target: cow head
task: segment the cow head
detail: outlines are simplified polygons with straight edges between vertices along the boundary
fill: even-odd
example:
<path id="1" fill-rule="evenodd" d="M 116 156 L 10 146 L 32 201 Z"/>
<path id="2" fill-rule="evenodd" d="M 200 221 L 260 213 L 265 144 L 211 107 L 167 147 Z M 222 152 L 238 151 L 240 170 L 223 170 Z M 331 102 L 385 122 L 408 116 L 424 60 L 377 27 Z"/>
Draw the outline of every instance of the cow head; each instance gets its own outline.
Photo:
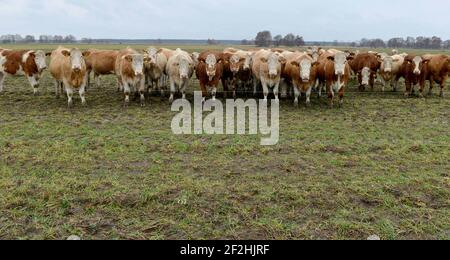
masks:
<path id="1" fill-rule="evenodd" d="M 392 68 L 393 66 L 394 60 L 392 56 L 385 56 L 383 57 L 382 58 L 382 62 L 383 72 L 386 73 L 390 73 L 392 72 Z"/>
<path id="2" fill-rule="evenodd" d="M 234 74 L 238 73 L 240 68 L 241 62 L 245 61 L 239 57 L 239 56 L 235 54 L 231 56 L 230 61 L 230 71 Z"/>
<path id="3" fill-rule="evenodd" d="M 70 65 L 72 70 L 79 73 L 85 64 L 84 57 L 83 59 L 83 54 L 79 49 L 75 48 L 74 48 L 69 51 L 65 50 L 61 51 L 63 55 L 70 58 Z"/>
<path id="4" fill-rule="evenodd" d="M 172 64 L 178 69 L 180 79 L 182 80 L 186 80 L 189 78 L 190 74 L 191 63 L 190 62 L 187 58 L 180 56 L 179 57 L 176 63 Z"/>
<path id="5" fill-rule="evenodd" d="M 416 76 L 420 76 L 424 63 L 428 62 L 429 60 L 424 59 L 420 56 L 409 56 L 405 58 L 405 62 L 406 62 L 412 66 L 412 71 Z"/>
<path id="6" fill-rule="evenodd" d="M 367 67 L 364 67 L 360 73 L 362 78 L 361 84 L 364 86 L 368 86 L 370 82 L 370 78 L 372 73 L 373 73 L 371 69 Z"/>
<path id="7" fill-rule="evenodd" d="M 195 66 L 197 66 L 199 57 L 200 55 L 201 54 L 197 52 L 193 52 L 191 55 L 192 60 L 194 61 Z"/>
<path id="8" fill-rule="evenodd" d="M 245 59 L 243 67 L 244 70 L 249 70 L 251 67 L 253 58 L 252 54 L 248 53 L 247 52 Z"/>
<path id="9" fill-rule="evenodd" d="M 268 71 L 270 79 L 271 78 L 275 78 L 279 76 L 280 70 L 281 65 L 286 63 L 286 59 L 280 54 L 275 52 L 272 52 L 267 59 L 265 58 L 261 58 L 261 60 L 263 63 L 267 63 L 268 67 Z"/>
<path id="10" fill-rule="evenodd" d="M 302 59 L 300 62 L 296 61 L 291 62 L 292 65 L 299 67 L 300 73 L 300 77 L 303 82 L 306 83 L 310 81 L 311 72 L 312 68 L 316 63 L 309 59 Z"/>
<path id="11" fill-rule="evenodd" d="M 352 56 L 348 56 L 344 53 L 343 52 L 339 52 L 334 55 L 335 56 L 328 57 L 328 59 L 334 61 L 335 73 L 338 76 L 342 76 L 345 74 L 345 70 L 348 60 L 352 60 L 353 58 Z"/>
<path id="12" fill-rule="evenodd" d="M 144 59 L 144 55 L 140 54 L 130 54 L 123 57 L 130 63 L 131 63 L 132 70 L 134 71 L 136 77 L 137 76 L 141 76 L 143 75 Z"/>
<path id="13" fill-rule="evenodd" d="M 213 54 L 209 54 L 206 59 L 205 61 L 206 67 L 207 77 L 208 75 L 210 82 L 215 77 L 216 73 L 216 65 L 218 62 L 215 55 Z"/>

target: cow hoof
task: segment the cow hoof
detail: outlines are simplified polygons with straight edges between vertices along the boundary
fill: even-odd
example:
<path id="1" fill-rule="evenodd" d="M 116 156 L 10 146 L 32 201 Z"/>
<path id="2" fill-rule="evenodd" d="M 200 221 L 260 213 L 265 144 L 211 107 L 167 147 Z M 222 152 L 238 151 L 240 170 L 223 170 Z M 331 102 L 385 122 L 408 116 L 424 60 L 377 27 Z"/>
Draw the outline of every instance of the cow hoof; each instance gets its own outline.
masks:
<path id="1" fill-rule="evenodd" d="M 406 98 L 407 98 L 411 95 L 409 93 L 405 93 L 404 96 Z"/>

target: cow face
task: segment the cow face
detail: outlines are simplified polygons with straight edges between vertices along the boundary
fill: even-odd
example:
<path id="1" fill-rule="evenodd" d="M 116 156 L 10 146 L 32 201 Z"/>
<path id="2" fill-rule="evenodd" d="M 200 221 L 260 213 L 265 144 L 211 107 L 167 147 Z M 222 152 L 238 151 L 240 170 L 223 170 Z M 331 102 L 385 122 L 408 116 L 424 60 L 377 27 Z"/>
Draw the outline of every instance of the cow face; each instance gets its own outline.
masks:
<path id="1" fill-rule="evenodd" d="M 305 82 L 305 83 L 310 81 L 310 76 L 311 72 L 312 64 L 311 60 L 307 59 L 303 59 L 300 63 L 300 75 L 303 82 Z"/>
<path id="2" fill-rule="evenodd" d="M 126 56 L 127 62 L 128 60 L 131 64 L 131 66 L 135 74 L 135 76 L 142 76 L 143 74 L 144 60 L 144 56 L 140 54 L 134 54 Z"/>
<path id="3" fill-rule="evenodd" d="M 46 60 L 46 56 L 45 52 L 38 50 L 40 51 L 36 51 L 34 55 L 35 55 L 35 57 L 34 59 L 37 66 L 38 70 L 40 73 L 47 68 Z"/>
<path id="4" fill-rule="evenodd" d="M 384 73 L 391 73 L 392 71 L 394 60 L 391 56 L 387 56 L 382 59 L 382 64 L 384 68 Z"/>
<path id="5" fill-rule="evenodd" d="M 345 74 L 345 70 L 348 60 L 353 59 L 352 55 L 351 57 L 350 55 L 348 58 L 346 54 L 342 52 L 339 52 L 335 54 L 334 57 L 328 57 L 328 59 L 334 61 L 335 73 L 335 75 L 339 76 L 343 76 Z"/>
<path id="6" fill-rule="evenodd" d="M 179 68 L 180 79 L 185 80 L 189 78 L 190 68 L 190 64 L 188 60 L 184 58 L 181 58 L 178 64 L 177 64 Z"/>
<path id="7" fill-rule="evenodd" d="M 240 57 L 237 55 L 232 55 L 230 59 L 230 69 L 233 74 L 235 74 L 239 72 L 241 61 Z"/>
<path id="8" fill-rule="evenodd" d="M 423 60 L 422 57 L 418 56 L 417 56 L 412 59 L 412 63 L 414 68 L 413 73 L 418 76 L 419 75 L 421 74 L 422 64 Z"/>
<path id="9" fill-rule="evenodd" d="M 198 63 L 198 59 L 200 55 L 201 54 L 197 52 L 193 52 L 191 55 L 192 60 L 193 60 L 195 65 L 199 64 Z"/>
<path id="10" fill-rule="evenodd" d="M 253 57 L 252 56 L 250 53 L 248 53 L 245 58 L 244 64 L 243 67 L 244 70 L 249 70 L 251 68 L 252 62 Z"/>
<path id="11" fill-rule="evenodd" d="M 63 51 L 62 52 L 63 55 L 67 57 L 70 57 L 70 61 L 71 69 L 76 72 L 80 72 L 84 64 L 84 60 L 82 52 L 79 49 L 73 48 L 70 52 L 65 50 Z"/>
<path id="12" fill-rule="evenodd" d="M 157 56 L 158 50 L 157 52 L 156 48 L 148 48 L 146 51 L 147 54 L 145 58 L 145 63 L 151 65 L 156 65 L 157 63 Z"/>
<path id="13" fill-rule="evenodd" d="M 286 61 L 284 57 L 278 53 L 271 53 L 266 61 L 264 58 L 262 61 L 265 62 L 267 61 L 268 67 L 269 77 L 272 78 L 276 78 L 279 74 L 279 69 L 282 63 L 285 63 Z"/>
<path id="14" fill-rule="evenodd" d="M 372 72 L 370 68 L 366 67 L 361 71 L 361 75 L 362 79 L 361 84 L 364 86 L 368 86 L 370 81 L 370 79 Z"/>
<path id="15" fill-rule="evenodd" d="M 207 76 L 208 76 L 210 81 L 215 77 L 216 73 L 216 68 L 217 60 L 215 55 L 211 54 L 209 54 L 206 59 L 205 64 L 206 62 L 206 66 Z"/>

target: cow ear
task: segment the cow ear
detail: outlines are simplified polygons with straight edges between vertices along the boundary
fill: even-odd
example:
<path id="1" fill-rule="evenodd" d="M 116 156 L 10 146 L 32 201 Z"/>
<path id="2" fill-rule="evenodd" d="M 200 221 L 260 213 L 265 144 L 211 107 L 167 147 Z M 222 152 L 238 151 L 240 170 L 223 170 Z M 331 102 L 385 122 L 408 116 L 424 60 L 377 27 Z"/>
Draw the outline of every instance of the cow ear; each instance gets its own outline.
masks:
<path id="1" fill-rule="evenodd" d="M 265 58 L 263 57 L 259 59 L 261 60 L 260 61 L 264 63 L 267 63 L 269 61 Z"/>
<path id="2" fill-rule="evenodd" d="M 47 57 L 52 55 L 52 53 L 51 52 L 47 52 L 46 54 L 45 52 L 45 56 L 47 56 Z"/>
<path id="3" fill-rule="evenodd" d="M 161 54 L 163 51 L 163 49 L 159 49 L 156 53 L 157 54 Z"/>
<path id="4" fill-rule="evenodd" d="M 300 66 L 299 62 L 295 61 L 293 61 L 292 60 L 291 65 L 299 67 Z"/>
<path id="5" fill-rule="evenodd" d="M 131 62 L 133 61 L 132 57 L 129 55 L 128 55 L 124 57 L 126 61 Z"/>
<path id="6" fill-rule="evenodd" d="M 312 65 L 312 66 L 316 66 L 320 65 L 320 62 L 316 61 L 317 62 L 313 62 Z"/>
<path id="7" fill-rule="evenodd" d="M 347 59 L 347 61 L 350 61 L 354 59 L 354 57 L 352 56 L 348 56 Z"/>
<path id="8" fill-rule="evenodd" d="M 82 56 L 87 57 L 92 53 L 90 51 L 86 51 L 82 53 Z"/>
<path id="9" fill-rule="evenodd" d="M 70 52 L 66 50 L 64 50 L 61 52 L 65 57 L 69 57 L 70 56 Z"/>

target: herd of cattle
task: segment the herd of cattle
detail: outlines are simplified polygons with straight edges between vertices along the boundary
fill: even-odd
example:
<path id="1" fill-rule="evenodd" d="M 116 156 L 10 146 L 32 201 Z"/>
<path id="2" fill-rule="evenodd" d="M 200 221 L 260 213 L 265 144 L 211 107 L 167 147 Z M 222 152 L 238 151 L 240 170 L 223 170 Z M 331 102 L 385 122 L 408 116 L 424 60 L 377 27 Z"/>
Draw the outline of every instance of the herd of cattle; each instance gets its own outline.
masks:
<path id="1" fill-rule="evenodd" d="M 352 75 L 358 78 L 361 92 L 369 87 L 373 90 L 376 78 L 380 77 L 384 89 L 390 84 L 396 92 L 399 79 L 404 77 L 406 86 L 405 96 L 413 95 L 415 86 L 419 86 L 419 96 L 423 97 L 426 81 L 430 82 L 430 96 L 435 82 L 442 88 L 439 96 L 443 97 L 445 85 L 450 71 L 450 57 L 446 55 L 417 55 L 399 54 L 394 49 L 392 54 L 371 52 L 363 53 L 311 47 L 305 52 L 297 51 L 293 52 L 281 49 L 258 49 L 247 51 L 230 48 L 221 51 L 205 51 L 201 53 L 189 53 L 180 49 L 176 50 L 149 48 L 141 53 L 130 48 L 118 51 L 108 50 L 89 50 L 83 52 L 76 48 L 69 49 L 60 47 L 50 53 L 37 50 L 14 50 L 0 49 L 0 92 L 3 91 L 3 83 L 6 75 L 26 75 L 36 95 L 43 71 L 47 69 L 46 56 L 50 56 L 49 70 L 55 81 L 56 94 L 58 98 L 63 89 L 67 93 L 69 108 L 72 104 L 73 91 L 78 91 L 83 104 L 86 104 L 86 88 L 90 83 L 90 76 L 93 72 L 96 84 L 99 85 L 99 76 L 113 74 L 117 76 L 118 90 L 124 93 L 126 106 L 130 101 L 130 94 L 135 93 L 136 97 L 140 97 L 141 105 L 145 105 L 145 94 L 151 90 L 161 91 L 163 96 L 168 81 L 170 88 L 170 102 L 174 101 L 174 95 L 178 92 L 186 99 L 186 90 L 194 73 L 199 81 L 204 100 L 210 95 L 215 100 L 219 82 L 223 86 L 225 95 L 231 91 L 235 99 L 238 91 L 252 89 L 255 96 L 261 86 L 266 101 L 272 88 L 275 98 L 292 96 L 297 106 L 302 93 L 306 93 L 306 103 L 310 105 L 310 96 L 314 89 L 321 97 L 323 90 L 328 94 L 329 106 L 333 106 L 335 96 L 339 96 L 339 105 L 343 104 L 344 92 Z"/>

